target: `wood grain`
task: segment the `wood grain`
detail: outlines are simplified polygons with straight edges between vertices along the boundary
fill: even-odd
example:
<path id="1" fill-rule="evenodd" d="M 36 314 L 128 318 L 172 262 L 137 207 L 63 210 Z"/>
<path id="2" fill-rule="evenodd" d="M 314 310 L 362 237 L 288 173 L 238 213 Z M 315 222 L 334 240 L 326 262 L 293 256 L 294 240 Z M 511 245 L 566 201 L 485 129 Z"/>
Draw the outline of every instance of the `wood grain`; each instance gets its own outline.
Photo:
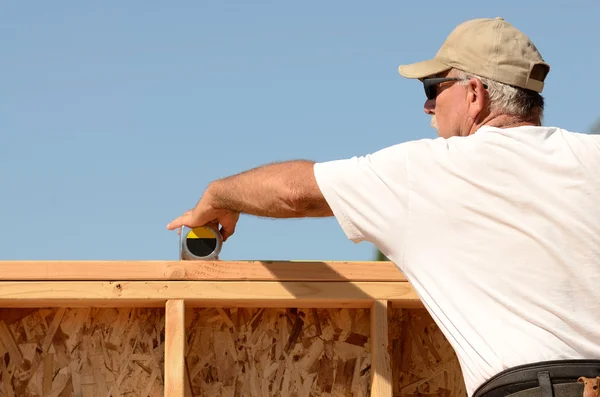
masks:
<path id="1" fill-rule="evenodd" d="M 257 282 L 165 281 L 157 281 L 143 282 L 139 281 L 105 282 L 92 281 L 82 282 L 69 282 L 59 281 L 51 282 L 23 281 L 19 282 L 0 282 L 0 307 L 98 307 L 121 307 L 126 306 L 163 307 L 168 299 L 182 299 L 186 301 L 186 306 L 235 307 L 314 307 L 369 308 L 374 300 L 388 300 L 397 307 L 420 307 L 422 304 L 412 286 L 405 282 Z"/>
<path id="2" fill-rule="evenodd" d="M 388 337 L 388 301 L 384 300 L 378 300 L 373 303 L 371 310 L 371 366 L 371 397 L 392 397 L 392 378 L 390 360 Z"/>
<path id="3" fill-rule="evenodd" d="M 10 281 L 27 280 L 96 280 L 100 281 L 189 280 L 218 281 L 377 281 L 406 281 L 404 275 L 392 262 L 346 261 L 0 261 L 0 280 Z"/>
<path id="4" fill-rule="evenodd" d="M 170 300 L 166 302 L 165 323 L 165 359 L 164 366 L 165 380 L 164 389 L 165 397 L 184 397 L 185 386 L 184 385 L 185 380 L 184 371 L 185 367 L 184 362 L 185 330 L 185 313 L 183 300 Z"/>

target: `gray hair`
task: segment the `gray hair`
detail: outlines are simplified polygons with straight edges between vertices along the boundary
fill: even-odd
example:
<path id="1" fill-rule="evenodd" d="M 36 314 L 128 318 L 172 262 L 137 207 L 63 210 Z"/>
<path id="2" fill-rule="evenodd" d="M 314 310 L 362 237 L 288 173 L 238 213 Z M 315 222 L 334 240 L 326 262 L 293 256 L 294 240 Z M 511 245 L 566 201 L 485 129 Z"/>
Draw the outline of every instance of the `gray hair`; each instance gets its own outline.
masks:
<path id="1" fill-rule="evenodd" d="M 456 76 L 465 80 L 458 83 L 462 85 L 467 85 L 470 78 L 476 78 L 486 85 L 490 101 L 490 110 L 504 114 L 526 118 L 536 118 L 542 119 L 544 107 L 544 99 L 539 93 L 529 90 L 505 84 L 480 76 L 455 69 Z"/>

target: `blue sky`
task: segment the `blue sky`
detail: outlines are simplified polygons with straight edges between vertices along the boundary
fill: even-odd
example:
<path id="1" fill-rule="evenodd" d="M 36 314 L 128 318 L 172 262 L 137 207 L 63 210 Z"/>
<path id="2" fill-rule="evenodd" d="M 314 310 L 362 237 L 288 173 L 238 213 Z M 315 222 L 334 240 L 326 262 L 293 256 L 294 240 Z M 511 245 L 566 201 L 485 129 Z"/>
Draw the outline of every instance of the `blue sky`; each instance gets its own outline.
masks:
<path id="1" fill-rule="evenodd" d="M 597 0 L 529 2 L 437 1 L 343 1 L 245 1 L 211 2 L 195 1 L 161 2 L 136 1 L 4 3 L 0 13 L 0 193 L 0 259 L 61 260 L 176 260 L 178 236 L 164 227 L 174 217 L 195 204 L 209 181 L 269 162 L 300 158 L 323 161 L 365 154 L 399 142 L 435 136 L 422 109 L 424 94 L 419 83 L 399 77 L 396 66 L 432 57 L 450 31 L 461 21 L 473 18 L 502 16 L 531 37 L 552 67 L 544 93 L 547 101 L 545 124 L 586 132 L 599 114 L 596 76 L 600 62 L 600 4 Z M 235 235 L 224 245 L 220 258 L 226 260 L 370 260 L 375 253 L 373 245 L 348 241 L 334 219 L 273 220 L 242 216 Z"/>

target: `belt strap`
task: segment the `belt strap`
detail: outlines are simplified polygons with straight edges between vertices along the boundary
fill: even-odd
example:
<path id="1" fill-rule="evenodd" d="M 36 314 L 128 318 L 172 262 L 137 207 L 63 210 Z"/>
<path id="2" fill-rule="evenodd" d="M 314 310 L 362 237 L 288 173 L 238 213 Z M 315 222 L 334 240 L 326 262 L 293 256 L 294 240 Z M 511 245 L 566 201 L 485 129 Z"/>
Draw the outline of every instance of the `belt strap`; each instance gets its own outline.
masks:
<path id="1" fill-rule="evenodd" d="M 542 397 L 554 397 L 554 394 L 551 381 L 550 376 L 548 371 L 541 371 L 537 373 L 538 377 L 538 382 L 540 386 L 541 396 Z"/>
<path id="2" fill-rule="evenodd" d="M 557 397 L 582 397 L 583 395 L 584 386 L 583 383 L 563 383 L 561 384 L 556 384 L 551 386 L 553 395 Z M 507 395 L 506 397 L 544 397 L 545 395 L 541 387 L 535 387 Z"/>
<path id="3" fill-rule="evenodd" d="M 580 360 L 561 360 L 547 361 L 523 365 L 510 368 L 499 373 L 491 378 L 483 384 L 474 392 L 473 397 L 504 397 L 508 396 L 529 397 L 538 396 L 543 397 L 550 396 L 563 397 L 557 392 L 559 384 L 567 384 L 560 387 L 561 393 L 571 389 L 583 392 L 583 383 L 578 383 L 578 379 L 582 377 L 595 378 L 600 375 L 600 360 Z M 539 393 L 528 395 L 517 395 L 516 393 L 529 390 L 533 393 Z"/>

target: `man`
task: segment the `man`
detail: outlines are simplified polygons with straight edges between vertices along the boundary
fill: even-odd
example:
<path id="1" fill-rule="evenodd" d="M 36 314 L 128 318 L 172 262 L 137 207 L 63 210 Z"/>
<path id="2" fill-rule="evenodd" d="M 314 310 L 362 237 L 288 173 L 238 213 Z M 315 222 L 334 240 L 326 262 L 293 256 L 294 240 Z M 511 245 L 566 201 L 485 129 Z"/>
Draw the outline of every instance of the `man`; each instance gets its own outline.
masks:
<path id="1" fill-rule="evenodd" d="M 316 164 L 309 161 L 293 161 L 267 165 L 211 183 L 195 208 L 169 223 L 168 229 L 219 223 L 225 240 L 233 234 L 240 213 L 279 218 L 335 216 L 350 241 L 370 241 L 402 270 L 457 353 L 469 396 L 487 381 L 477 395 L 509 395 L 523 388 L 533 388 L 533 395 L 581 395 L 583 384 L 576 381 L 581 376 L 593 378 L 600 373 L 599 362 L 579 362 L 581 367 L 564 361 L 513 376 L 504 372 L 499 380 L 489 381 L 500 372 L 516 366 L 553 360 L 600 359 L 600 164 L 600 136 L 572 133 L 560 128 L 541 126 L 545 101 L 541 95 L 550 68 L 528 37 L 502 18 L 469 20 L 455 27 L 433 59 L 398 67 L 401 75 L 423 81 L 427 98 L 424 107 L 440 137 L 402 143 L 365 156 Z M 561 378 L 568 383 L 552 387 Z"/>

